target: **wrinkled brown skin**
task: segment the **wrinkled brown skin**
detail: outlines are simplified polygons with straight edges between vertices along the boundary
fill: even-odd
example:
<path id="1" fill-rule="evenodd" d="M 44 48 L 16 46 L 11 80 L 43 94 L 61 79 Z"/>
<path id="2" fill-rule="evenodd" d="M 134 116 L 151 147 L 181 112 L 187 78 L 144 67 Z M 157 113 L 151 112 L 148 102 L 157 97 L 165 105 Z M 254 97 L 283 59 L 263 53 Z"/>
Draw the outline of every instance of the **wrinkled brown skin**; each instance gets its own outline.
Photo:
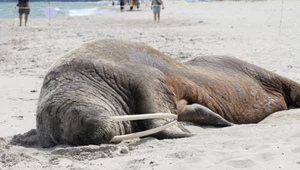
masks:
<path id="1" fill-rule="evenodd" d="M 88 43 L 64 56 L 52 67 L 45 77 L 38 104 L 37 113 L 37 130 L 39 142 L 42 147 L 49 147 L 59 144 L 82 145 L 108 143 L 113 136 L 135 132 L 160 126 L 169 120 L 161 119 L 137 121 L 130 121 L 115 123 L 110 117 L 116 115 L 126 115 L 148 113 L 165 112 L 179 115 L 179 120 L 192 122 L 202 125 L 229 126 L 234 124 L 257 123 L 274 112 L 287 109 L 289 105 L 300 107 L 300 85 L 293 81 L 256 66 L 231 57 L 199 57 L 185 63 L 181 63 L 146 45 L 131 42 L 116 40 L 101 40 Z M 185 128 L 178 124 L 159 133 L 152 135 L 160 139 L 185 137 L 192 136 Z"/>

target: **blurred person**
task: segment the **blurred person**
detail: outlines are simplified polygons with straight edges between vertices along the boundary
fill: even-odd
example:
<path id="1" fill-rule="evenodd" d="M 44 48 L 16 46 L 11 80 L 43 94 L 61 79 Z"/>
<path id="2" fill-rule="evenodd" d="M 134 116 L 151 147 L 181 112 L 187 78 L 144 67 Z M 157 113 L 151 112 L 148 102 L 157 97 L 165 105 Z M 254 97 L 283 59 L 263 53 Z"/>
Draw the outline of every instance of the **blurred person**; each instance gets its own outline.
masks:
<path id="1" fill-rule="evenodd" d="M 120 0 L 120 11 L 123 12 L 125 4 L 125 0 Z"/>
<path id="2" fill-rule="evenodd" d="M 19 16 L 20 22 L 19 26 L 22 26 L 22 15 L 25 14 L 25 26 L 27 26 L 28 16 L 30 12 L 29 1 L 30 0 L 18 0 L 18 4 L 17 5 L 19 8 Z"/>
<path id="3" fill-rule="evenodd" d="M 160 20 L 160 16 L 161 6 L 163 10 L 164 9 L 164 5 L 162 0 L 152 0 L 151 7 L 152 10 L 153 8 L 154 18 L 154 22 L 155 22 L 157 21 L 159 24 Z"/>

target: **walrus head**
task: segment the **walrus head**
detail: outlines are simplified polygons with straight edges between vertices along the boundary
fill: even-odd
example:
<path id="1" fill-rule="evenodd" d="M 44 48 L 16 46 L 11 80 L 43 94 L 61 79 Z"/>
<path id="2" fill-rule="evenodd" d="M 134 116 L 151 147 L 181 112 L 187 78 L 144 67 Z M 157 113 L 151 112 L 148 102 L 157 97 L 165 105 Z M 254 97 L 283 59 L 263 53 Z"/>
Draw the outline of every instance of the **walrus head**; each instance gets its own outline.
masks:
<path id="1" fill-rule="evenodd" d="M 99 144 L 111 142 L 120 141 L 120 138 L 116 140 L 112 140 L 115 136 L 125 135 L 155 128 L 163 126 L 168 123 L 171 118 L 159 118 L 156 120 L 150 119 L 142 121 L 129 120 L 121 121 L 115 121 L 113 116 L 136 115 L 161 112 L 172 114 L 176 114 L 176 104 L 174 94 L 168 87 L 165 81 L 165 73 L 168 69 L 168 66 L 175 62 L 176 69 L 179 64 L 161 53 L 147 46 L 140 44 L 115 40 L 100 40 L 86 44 L 81 47 L 70 52 L 56 62 L 46 75 L 44 81 L 38 103 L 37 114 L 37 132 L 39 141 L 42 147 L 50 147 L 59 144 L 84 145 L 91 144 Z M 160 139 L 186 137 L 192 136 L 187 130 L 173 121 L 174 126 L 156 131 L 150 133 L 155 137 Z"/>

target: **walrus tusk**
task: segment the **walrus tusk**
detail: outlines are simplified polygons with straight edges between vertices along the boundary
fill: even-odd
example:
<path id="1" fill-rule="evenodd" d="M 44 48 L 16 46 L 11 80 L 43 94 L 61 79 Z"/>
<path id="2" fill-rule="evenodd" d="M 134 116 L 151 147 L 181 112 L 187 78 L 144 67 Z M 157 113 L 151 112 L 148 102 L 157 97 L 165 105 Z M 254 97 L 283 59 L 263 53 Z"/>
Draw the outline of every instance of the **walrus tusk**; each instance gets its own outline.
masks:
<path id="1" fill-rule="evenodd" d="M 168 118 L 177 120 L 177 115 L 169 113 L 155 113 L 151 114 L 147 114 L 133 115 L 114 116 L 112 117 L 115 121 L 119 121 L 136 120 L 150 119 L 157 118 Z"/>
<path id="2" fill-rule="evenodd" d="M 134 133 L 130 134 L 115 136 L 112 138 L 110 142 L 119 142 L 123 140 L 125 140 L 142 137 L 145 136 L 159 132 L 177 123 L 177 115 L 176 115 L 169 113 L 156 113 L 152 114 L 146 114 L 136 115 L 132 115 L 116 116 L 112 117 L 115 121 L 119 121 L 136 120 L 150 119 L 157 118 L 165 118 L 176 119 L 172 121 L 171 121 L 164 125 L 160 127 L 155 128 L 148 130 Z"/>
<path id="3" fill-rule="evenodd" d="M 162 126 L 148 130 L 140 132 L 138 132 L 130 134 L 116 136 L 112 138 L 110 142 L 119 142 L 125 140 L 136 138 L 142 137 L 145 136 L 159 132 L 175 124 L 176 122 L 177 124 L 177 120 L 172 120 L 174 121 L 169 122 L 166 124 Z"/>

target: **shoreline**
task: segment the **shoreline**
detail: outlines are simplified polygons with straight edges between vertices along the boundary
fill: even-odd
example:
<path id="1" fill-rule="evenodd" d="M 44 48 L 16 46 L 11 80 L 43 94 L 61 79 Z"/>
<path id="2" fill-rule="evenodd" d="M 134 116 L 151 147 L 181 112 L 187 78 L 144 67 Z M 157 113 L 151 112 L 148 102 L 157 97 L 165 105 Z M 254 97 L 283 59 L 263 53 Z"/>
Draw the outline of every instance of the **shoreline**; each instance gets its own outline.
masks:
<path id="1" fill-rule="evenodd" d="M 115 12 L 119 12 L 119 6 L 116 2 L 113 7 L 111 0 L 107 1 L 76 1 L 54 1 L 49 4 L 44 1 L 32 1 L 30 4 L 31 11 L 30 18 L 39 19 L 48 18 L 42 13 L 49 5 L 56 10 L 56 16 L 53 18 L 64 18 L 68 17 L 87 16 L 91 16 L 104 15 L 99 11 L 102 10 L 102 11 L 109 10 L 105 13 Z M 165 0 L 165 4 L 172 5 L 176 4 L 187 5 L 192 5 L 216 3 L 266 3 L 266 2 L 270 3 L 274 3 L 281 2 L 281 0 L 202 0 L 194 2 L 189 2 L 186 0 Z M 7 19 L 18 18 L 18 8 L 15 6 L 17 4 L 10 2 L 0 2 L 0 3 L 11 3 L 15 5 L 9 7 L 10 8 L 0 8 L 0 14 L 5 15 L 4 10 L 7 13 L 11 13 L 9 17 L 4 17 L 0 15 L 0 19 Z M 142 0 L 141 7 L 144 10 L 147 5 L 149 6 L 152 2 L 144 2 L 150 0 Z M 125 13 L 127 9 L 129 10 L 130 5 L 125 4 Z M 83 12 L 82 10 L 92 10 L 90 11 L 84 11 L 88 13 L 79 14 Z M 291 2 L 296 0 L 286 0 L 285 3 Z M 69 15 L 63 13 L 70 13 L 69 9 L 72 11 Z M 44 4 L 38 4 L 44 2 Z M 98 12 L 93 10 L 99 10 Z M 76 4 L 77 2 L 81 5 Z M 88 5 L 83 5 L 86 3 Z M 119 1 L 114 1 L 117 2 Z"/>

